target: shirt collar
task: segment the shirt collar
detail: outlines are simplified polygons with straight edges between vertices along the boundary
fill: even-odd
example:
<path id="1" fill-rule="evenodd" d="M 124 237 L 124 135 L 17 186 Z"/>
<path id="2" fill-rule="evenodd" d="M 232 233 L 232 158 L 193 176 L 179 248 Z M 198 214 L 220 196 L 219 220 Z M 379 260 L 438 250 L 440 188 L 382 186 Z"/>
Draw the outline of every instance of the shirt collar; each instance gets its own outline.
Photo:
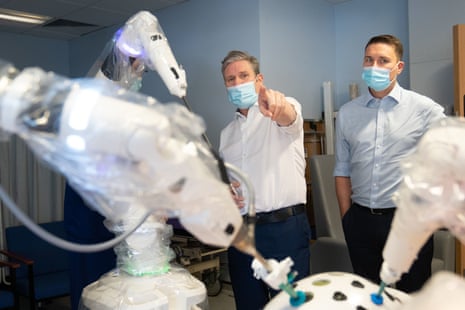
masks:
<path id="1" fill-rule="evenodd" d="M 370 92 L 368 92 L 365 103 L 365 106 L 369 107 L 373 105 L 373 103 L 377 101 L 381 101 L 385 99 L 389 99 L 387 100 L 392 101 L 396 104 L 400 103 L 401 93 L 402 87 L 398 84 L 397 80 L 394 87 L 389 94 L 382 98 L 381 99 L 373 97 Z"/>
<path id="2" fill-rule="evenodd" d="M 245 115 L 244 117 L 244 115 L 240 113 L 239 109 L 236 109 L 235 114 L 235 119 L 247 118 L 246 117 Z M 254 103 L 249 109 L 249 113 L 248 111 L 249 114 L 253 108 L 256 107 L 258 108 L 258 102 Z"/>

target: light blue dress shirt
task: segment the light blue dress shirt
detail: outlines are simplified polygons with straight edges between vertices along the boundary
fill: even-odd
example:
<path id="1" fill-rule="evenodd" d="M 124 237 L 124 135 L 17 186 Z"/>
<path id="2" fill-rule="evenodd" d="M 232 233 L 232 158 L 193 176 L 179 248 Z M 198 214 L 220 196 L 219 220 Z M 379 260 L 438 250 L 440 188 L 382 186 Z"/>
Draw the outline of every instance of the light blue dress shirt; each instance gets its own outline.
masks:
<path id="1" fill-rule="evenodd" d="M 334 170 L 334 176 L 350 177 L 352 188 L 352 201 L 361 205 L 373 208 L 388 208 L 395 207 L 392 196 L 402 179 L 400 168 L 400 161 L 413 152 L 418 141 L 432 124 L 445 116 L 443 107 L 427 97 L 403 88 L 397 84 L 386 97 L 379 99 L 375 98 L 369 94 L 363 95 L 343 105 L 337 114 L 336 121 L 336 162 Z"/>

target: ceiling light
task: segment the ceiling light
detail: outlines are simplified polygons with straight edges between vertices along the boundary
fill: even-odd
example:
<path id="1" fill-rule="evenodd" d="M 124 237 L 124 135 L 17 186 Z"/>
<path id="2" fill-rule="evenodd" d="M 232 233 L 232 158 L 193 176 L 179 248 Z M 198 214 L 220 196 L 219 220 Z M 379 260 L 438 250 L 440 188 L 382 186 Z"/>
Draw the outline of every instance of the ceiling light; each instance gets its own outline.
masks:
<path id="1" fill-rule="evenodd" d="M 6 20 L 23 23 L 40 24 L 44 23 L 45 22 L 50 19 L 51 19 L 51 17 L 25 12 L 11 10 L 5 9 L 0 8 L 0 19 Z"/>

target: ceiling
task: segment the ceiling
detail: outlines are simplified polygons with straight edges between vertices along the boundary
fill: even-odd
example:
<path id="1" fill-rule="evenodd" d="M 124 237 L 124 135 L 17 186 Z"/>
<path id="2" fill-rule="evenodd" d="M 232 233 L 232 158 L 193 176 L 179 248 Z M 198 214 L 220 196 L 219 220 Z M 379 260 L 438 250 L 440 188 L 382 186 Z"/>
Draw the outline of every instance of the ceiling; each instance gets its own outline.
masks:
<path id="1" fill-rule="evenodd" d="M 4 32 L 17 33 L 63 40 L 67 40 L 79 37 L 98 30 L 111 26 L 123 24 L 129 17 L 141 10 L 147 10 L 153 13 L 158 10 L 174 5 L 185 2 L 190 0 L 0 0 L 0 8 L 20 11 L 38 14 L 52 17 L 52 19 L 43 25 L 33 25 L 10 22 L 0 20 L 0 31 Z M 325 0 L 332 4 L 337 4 L 351 0 Z"/>
<path id="2" fill-rule="evenodd" d="M 52 17 L 52 19 L 43 25 L 33 25 L 10 22 L 0 20 L 0 32 L 18 33 L 49 38 L 65 40 L 76 38 L 84 35 L 110 26 L 123 24 L 129 17 L 141 10 L 147 10 L 153 12 L 170 6 L 188 1 L 189 0 L 0 0 L 0 8 L 20 11 L 38 14 Z"/>

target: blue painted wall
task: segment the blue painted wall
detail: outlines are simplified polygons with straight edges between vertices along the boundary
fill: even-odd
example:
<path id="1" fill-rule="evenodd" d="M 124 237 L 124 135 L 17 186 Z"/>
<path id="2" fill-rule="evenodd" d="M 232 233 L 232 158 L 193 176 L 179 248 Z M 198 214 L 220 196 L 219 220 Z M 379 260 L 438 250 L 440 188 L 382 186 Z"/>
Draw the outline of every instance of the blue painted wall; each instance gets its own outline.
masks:
<path id="1" fill-rule="evenodd" d="M 465 24 L 465 1 L 461 0 L 443 0 L 439 1 L 431 0 L 409 0 L 409 21 L 410 61 L 410 72 L 411 88 L 432 98 L 438 102 L 446 108 L 446 113 L 453 115 L 454 97 L 454 84 L 452 27 L 456 24 Z"/>
<path id="2" fill-rule="evenodd" d="M 377 0 L 352 0 L 335 6 L 335 26 L 336 56 L 334 60 L 336 63 L 336 96 L 335 109 L 338 109 L 341 105 L 349 100 L 349 84 L 356 82 L 359 86 L 360 93 L 367 92 L 367 88 L 361 78 L 362 66 L 365 45 L 370 38 L 375 35 L 388 33 L 397 36 L 403 42 L 404 48 L 404 60 L 407 65 L 398 80 L 401 85 L 408 88 L 410 83 L 409 78 L 409 56 L 408 23 L 407 1 L 403 0 L 392 0 L 388 2 Z"/>
<path id="3" fill-rule="evenodd" d="M 322 82 L 329 80 L 335 80 L 336 74 L 336 65 L 334 61 L 336 57 L 335 44 L 334 10 L 331 4 L 323 0 L 293 0 L 289 1 L 269 0 L 260 0 L 260 58 L 266 86 L 281 91 L 285 94 L 297 98 L 302 105 L 302 111 L 305 119 L 321 119 L 323 107 Z"/>
<path id="4" fill-rule="evenodd" d="M 26 67 L 38 66 L 47 71 L 53 71 L 62 75 L 68 75 L 70 71 L 69 50 L 69 44 L 65 41 L 41 38 L 31 36 L 0 32 L 0 58 L 11 63 L 20 70 Z"/>
<path id="5" fill-rule="evenodd" d="M 194 111 L 205 119 L 208 135 L 214 146 L 218 145 L 219 132 L 233 116 L 233 108 L 228 104 L 220 70 L 220 62 L 230 49 L 244 49 L 260 58 L 266 85 L 295 97 L 302 103 L 305 118 L 313 119 L 322 117 L 322 82 L 329 80 L 334 81 L 335 108 L 337 109 L 349 99 L 348 87 L 349 83 L 359 83 L 361 93 L 367 90 L 361 79 L 361 71 L 364 45 L 371 36 L 382 33 L 392 33 L 402 39 L 405 48 L 404 59 L 407 65 L 399 80 L 402 85 L 426 94 L 445 106 L 449 112 L 453 103 L 452 24 L 465 23 L 465 2 L 461 0 L 392 0 L 387 3 L 380 0 L 351 0 L 335 6 L 324 0 L 236 0 L 193 0 L 167 8 L 155 13 L 159 19 L 177 59 L 186 69 L 188 82 L 188 100 Z M 118 27 L 114 27 L 70 41 L 53 40 L 6 33 L 0 33 L 1 44 L 0 57 L 11 61 L 21 68 L 27 66 L 37 66 L 73 77 L 85 76 Z M 155 97 L 161 102 L 180 101 L 168 93 L 157 74 L 149 71 L 145 76 L 142 92 Z"/>

